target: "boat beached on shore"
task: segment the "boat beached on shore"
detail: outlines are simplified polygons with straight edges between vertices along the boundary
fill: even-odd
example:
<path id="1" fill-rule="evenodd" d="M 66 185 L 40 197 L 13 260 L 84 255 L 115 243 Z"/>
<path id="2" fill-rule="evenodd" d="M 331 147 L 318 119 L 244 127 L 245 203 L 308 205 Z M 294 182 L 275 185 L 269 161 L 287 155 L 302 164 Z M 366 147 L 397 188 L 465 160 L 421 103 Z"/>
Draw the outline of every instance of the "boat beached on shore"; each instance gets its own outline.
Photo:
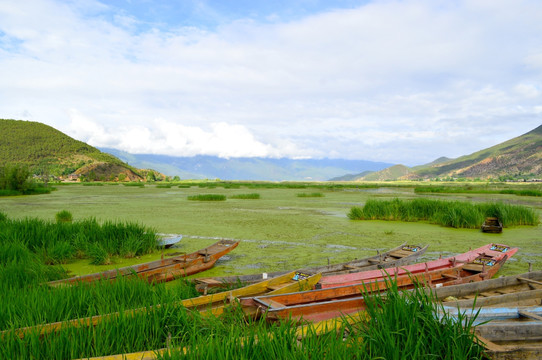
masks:
<path id="1" fill-rule="evenodd" d="M 51 286 L 58 286 L 78 282 L 88 282 L 97 281 L 102 279 L 109 280 L 114 280 L 119 276 L 137 276 L 146 279 L 150 282 L 165 282 L 173 280 L 179 277 L 192 275 L 211 268 L 219 258 L 230 252 L 238 246 L 239 241 L 226 240 L 222 240 L 205 248 L 192 253 L 169 258 L 163 258 L 159 260 L 102 272 L 79 276 L 48 282 L 47 284 Z"/>

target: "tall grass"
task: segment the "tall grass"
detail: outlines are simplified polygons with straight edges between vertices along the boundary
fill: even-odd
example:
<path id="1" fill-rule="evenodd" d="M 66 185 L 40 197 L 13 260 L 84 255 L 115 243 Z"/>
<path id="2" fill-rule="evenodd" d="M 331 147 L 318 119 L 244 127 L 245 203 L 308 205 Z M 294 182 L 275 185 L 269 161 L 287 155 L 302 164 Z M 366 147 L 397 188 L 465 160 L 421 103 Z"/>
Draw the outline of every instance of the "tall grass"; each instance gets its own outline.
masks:
<path id="1" fill-rule="evenodd" d="M 0 285 L 3 300 L 0 304 L 0 330 L 14 329 L 23 327 L 81 318 L 102 314 L 112 313 L 126 309 L 137 308 L 159 304 L 171 303 L 198 295 L 193 285 L 182 280 L 168 285 L 164 284 L 150 284 L 146 281 L 136 277 L 119 277 L 116 282 L 102 281 L 91 283 L 78 283 L 72 286 L 52 288 L 45 286 L 33 286 L 15 287 L 11 286 L 12 279 L 4 279 Z"/>
<path id="2" fill-rule="evenodd" d="M 73 217 L 71 213 L 70 212 L 66 210 L 61 210 L 63 211 L 58 212 L 55 214 L 55 218 L 57 222 L 71 222 L 73 221 Z"/>
<path id="3" fill-rule="evenodd" d="M 260 194 L 258 193 L 251 193 L 247 194 L 238 194 L 230 196 L 230 198 L 235 199 L 260 199 Z"/>
<path id="4" fill-rule="evenodd" d="M 483 203 L 475 204 L 467 202 L 424 199 L 417 199 L 405 201 L 396 198 L 392 200 L 378 200 L 368 199 L 363 208 L 357 207 L 352 207 L 347 217 L 353 220 L 381 220 L 404 221 L 425 221 L 455 228 L 479 228 L 486 217 L 497 217 L 502 221 L 503 226 L 534 225 L 538 224 L 539 220 L 538 216 L 533 209 L 519 205 L 512 205 L 499 202 L 493 203 Z"/>
<path id="5" fill-rule="evenodd" d="M 188 200 L 197 201 L 223 201 L 227 200 L 225 195 L 217 194 L 197 194 L 199 195 L 188 196 L 187 198 Z"/>
<path id="6" fill-rule="evenodd" d="M 322 197 L 325 195 L 322 193 L 318 192 L 315 192 L 311 193 L 299 193 L 295 195 L 298 197 Z"/>
<path id="7" fill-rule="evenodd" d="M 93 258 L 95 263 L 103 263 L 102 252 L 106 253 L 106 257 L 127 255 L 130 257 L 152 252 L 157 246 L 157 239 L 154 230 L 135 223 L 127 222 L 117 222 L 107 221 L 100 224 L 93 218 L 72 222 L 53 222 L 37 219 L 28 218 L 15 220 L 5 218 L 0 227 L 0 244 L 11 244 L 17 242 L 25 246 L 32 252 L 41 256 L 43 261 L 47 263 L 61 263 L 72 260 L 78 257 L 88 257 Z"/>
<path id="8" fill-rule="evenodd" d="M 521 196 L 531 196 L 538 197 L 542 196 L 542 191 L 535 189 L 490 189 L 486 187 L 475 187 L 471 185 L 461 187 L 457 186 L 418 186 L 414 188 L 415 193 L 465 193 L 488 194 L 509 194 Z"/>
<path id="9" fill-rule="evenodd" d="M 364 293 L 369 321 L 356 324 L 350 327 L 350 331 L 359 334 L 362 339 L 360 349 L 368 359 L 380 358 L 385 359 L 425 359 L 429 358 L 442 359 L 482 359 L 484 349 L 477 343 L 473 330 L 476 317 L 469 318 L 461 314 L 456 318 L 443 311 L 443 307 L 432 292 L 426 292 L 420 287 L 404 292 L 398 290 L 396 283 L 392 281 L 389 290 L 385 293 Z"/>
<path id="10" fill-rule="evenodd" d="M 474 319 L 468 320 L 464 318 L 454 319 L 438 313 L 440 305 L 435 305 L 433 296 L 417 289 L 410 292 L 400 292 L 393 283 L 385 296 L 377 293 L 365 294 L 370 320 L 350 325 L 342 325 L 326 334 L 319 334 L 311 326 L 301 340 L 297 337 L 295 324 L 288 320 L 270 324 L 263 319 L 255 321 L 244 318 L 238 308 L 234 307 L 218 318 L 202 318 L 199 313 L 187 311 L 168 302 L 168 296 L 176 293 L 178 289 L 168 292 L 164 285 L 153 288 L 148 285 L 127 280 L 110 284 L 99 283 L 95 296 L 91 296 L 93 286 L 85 285 L 80 288 L 45 289 L 31 297 L 38 307 L 32 316 L 21 315 L 26 320 L 13 325 L 4 320 L 4 327 L 13 330 L 17 325 L 42 323 L 56 319 L 65 319 L 112 311 L 111 303 L 121 307 L 148 305 L 146 312 L 119 315 L 92 327 L 65 327 L 55 333 L 42 335 L 35 331 L 20 339 L 12 332 L 5 333 L 0 340 L 0 358 L 83 358 L 164 348 L 171 346 L 172 351 L 159 357 L 166 359 L 352 359 L 401 359 L 406 358 L 477 359 L 482 357 L 482 348 L 476 344 L 472 330 Z M 51 302 L 51 312 L 38 300 L 38 296 L 47 296 L 47 290 L 56 295 L 43 299 Z M 12 309 L 1 309 L 0 314 L 12 313 L 11 319 L 17 317 Z M 149 293 L 150 289 L 159 289 L 162 297 Z M 159 301 L 164 301 L 160 307 L 151 307 Z M 67 314 L 66 309 L 74 309 L 72 314 Z M 45 313 L 40 318 L 40 309 Z M 105 295 L 108 290 L 112 297 Z"/>

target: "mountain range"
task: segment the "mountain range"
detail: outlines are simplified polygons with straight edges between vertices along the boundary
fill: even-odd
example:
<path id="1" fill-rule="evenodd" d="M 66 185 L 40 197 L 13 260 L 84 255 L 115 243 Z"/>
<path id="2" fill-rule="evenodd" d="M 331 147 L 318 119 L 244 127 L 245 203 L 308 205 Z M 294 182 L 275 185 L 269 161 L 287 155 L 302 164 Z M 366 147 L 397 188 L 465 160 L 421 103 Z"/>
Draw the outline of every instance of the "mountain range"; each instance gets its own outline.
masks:
<path id="1" fill-rule="evenodd" d="M 184 179 L 211 179 L 232 180 L 293 181 L 325 181 L 348 172 L 355 172 L 360 170 L 373 172 L 384 169 L 394 164 L 359 160 L 331 159 L 297 159 L 281 158 L 277 159 L 256 157 L 250 158 L 223 158 L 212 156 L 177 157 L 164 155 L 138 154 L 132 154 L 109 148 L 99 148 L 103 151 L 113 155 L 135 167 L 142 168 L 151 168 L 168 175 L 177 175 Z"/>
<path id="2" fill-rule="evenodd" d="M 64 177 L 73 174 L 81 176 L 88 180 L 129 180 L 136 181 L 151 178 L 164 178 L 163 174 L 188 179 L 255 180 L 270 181 L 366 181 L 411 180 L 443 178 L 478 178 L 482 179 L 497 178 L 542 178 L 542 126 L 520 136 L 486 149 L 454 159 L 442 157 L 428 164 L 412 167 L 396 164 L 360 160 L 324 159 L 221 158 L 212 156 L 177 157 L 164 155 L 132 154 L 109 148 L 98 149 L 74 139 L 47 125 L 36 122 L 0 119 L 0 164 L 16 163 L 27 166 L 36 174 L 48 174 Z"/>
<path id="3" fill-rule="evenodd" d="M 348 177 L 353 181 L 371 181 L 433 179 L 437 178 L 498 179 L 530 179 L 542 177 L 542 125 L 527 133 L 494 146 L 477 152 L 454 159 L 443 157 L 427 164 L 410 168 L 402 165 L 396 165 L 374 173 L 361 173 L 356 176 Z"/>

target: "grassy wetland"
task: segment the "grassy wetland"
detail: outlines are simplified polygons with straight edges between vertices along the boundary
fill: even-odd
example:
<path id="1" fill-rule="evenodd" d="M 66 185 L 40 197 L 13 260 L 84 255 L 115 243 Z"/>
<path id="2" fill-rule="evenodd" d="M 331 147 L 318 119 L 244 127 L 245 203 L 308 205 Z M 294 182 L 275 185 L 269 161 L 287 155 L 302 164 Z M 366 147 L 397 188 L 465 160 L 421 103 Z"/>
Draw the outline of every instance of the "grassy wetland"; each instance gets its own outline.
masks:
<path id="1" fill-rule="evenodd" d="M 0 330 L 4 331 L 1 342 L 0 358 L 75 358 L 163 348 L 169 345 L 197 349 L 205 344 L 209 354 L 221 354 L 226 358 L 253 358 L 256 354 L 264 358 L 309 358 L 316 354 L 326 354 L 326 358 L 371 357 L 401 358 L 401 353 L 387 353 L 375 343 L 361 339 L 378 339 L 390 349 L 406 349 L 416 356 L 425 356 L 419 342 L 422 335 L 403 338 L 405 344 L 393 347 L 397 338 L 387 336 L 395 329 L 357 326 L 346 332 L 345 340 L 333 334 L 318 338 L 311 333 L 297 346 L 293 324 L 284 323 L 271 326 L 262 322 L 242 320 L 235 311 L 218 320 L 206 318 L 168 305 L 154 308 L 155 304 L 169 304 L 194 295 L 194 289 L 180 281 L 154 286 L 136 279 L 51 289 L 36 283 L 67 275 L 80 275 L 153 260 L 173 252 L 192 252 L 205 247 L 222 238 L 242 240 L 238 248 L 220 260 L 205 276 L 243 274 L 289 269 L 344 261 L 368 256 L 405 242 L 430 246 L 422 261 L 459 253 L 494 241 L 519 247 L 519 252 L 505 264 L 499 275 L 508 275 L 526 272 L 531 262 L 533 270 L 542 269 L 542 227 L 538 224 L 542 203 L 542 197 L 515 192 L 533 188 L 519 185 L 500 184 L 488 191 L 416 191 L 420 183 L 351 184 L 206 183 L 183 183 L 177 184 L 117 186 L 54 185 L 58 189 L 47 195 L 0 197 L 0 223 L 18 223 L 24 230 L 9 232 L 4 225 L 0 230 L 0 255 L 1 275 Z M 489 208 L 511 216 L 519 208 L 535 217 L 530 226 L 506 221 L 503 234 L 484 234 L 476 227 L 452 227 L 437 224 L 429 218 L 411 216 L 404 218 L 394 215 L 393 220 L 351 220 L 353 210 L 374 203 L 378 206 L 388 203 L 395 209 L 417 200 L 427 205 L 457 203 L 468 208 Z M 18 328 L 111 313 L 146 306 L 148 313 L 116 317 L 95 327 L 65 328 L 54 334 L 42 336 L 37 328 L 21 340 L 13 331 Z M 479 358 L 480 349 L 450 323 L 446 326 L 427 324 L 436 340 L 457 335 L 457 349 L 445 348 L 451 344 L 428 340 L 431 353 L 452 355 L 463 349 L 470 352 L 463 358 Z M 183 240 L 173 249 L 163 250 L 153 248 L 154 233 L 183 234 Z M 412 301 L 390 303 L 390 313 L 420 314 L 419 309 L 411 309 Z M 108 258 L 107 264 L 97 265 L 92 251 L 94 243 L 100 243 Z M 203 358 L 196 351 L 174 353 L 170 358 Z M 374 305 L 372 317 L 391 316 Z M 55 233 L 68 234 L 69 241 L 53 241 Z M 404 315 L 406 325 L 414 315 Z M 81 234 L 77 227 L 83 224 L 86 231 Z M 126 245 L 113 240 L 126 239 Z M 515 190 L 507 193 L 495 193 L 502 190 Z"/>

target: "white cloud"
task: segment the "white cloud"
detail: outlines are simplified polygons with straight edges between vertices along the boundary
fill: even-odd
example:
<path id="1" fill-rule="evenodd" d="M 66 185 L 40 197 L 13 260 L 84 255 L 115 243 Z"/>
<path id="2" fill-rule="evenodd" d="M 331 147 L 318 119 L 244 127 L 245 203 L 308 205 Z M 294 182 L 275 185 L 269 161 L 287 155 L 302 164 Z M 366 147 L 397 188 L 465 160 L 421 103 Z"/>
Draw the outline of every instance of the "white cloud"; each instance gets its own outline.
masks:
<path id="1" fill-rule="evenodd" d="M 68 134 L 97 147 L 110 147 L 133 153 L 166 154 L 181 156 L 210 155 L 226 158 L 233 157 L 277 157 L 287 155 L 293 157 L 298 156 L 299 151 L 293 144 L 289 144 L 289 150 L 284 153 L 273 147 L 256 140 L 252 133 L 242 125 L 223 123 L 212 123 L 207 130 L 194 126 L 187 126 L 178 124 L 160 119 L 155 119 L 148 126 L 139 125 L 118 127 L 114 125 L 107 127 L 87 118 L 73 109 L 70 114 L 71 119 Z"/>
<path id="2" fill-rule="evenodd" d="M 529 1 L 373 1 L 359 8 L 328 11 L 285 23 L 262 24 L 248 18 L 222 24 L 212 31 L 194 26 L 165 29 L 143 28 L 135 15 L 116 10 L 99 1 L 65 2 L 49 0 L 3 1 L 0 5 L 0 105 L 0 117 L 25 118 L 47 123 L 93 145 L 116 147 L 132 152 L 147 152 L 177 155 L 213 154 L 226 157 L 245 156 L 333 157 L 356 158 L 417 164 L 442 156 L 459 156 L 514 137 L 539 125 L 542 82 L 542 45 L 537 38 L 542 31 L 542 4 Z M 486 128 L 494 125 L 497 118 L 499 131 L 487 138 Z"/>

